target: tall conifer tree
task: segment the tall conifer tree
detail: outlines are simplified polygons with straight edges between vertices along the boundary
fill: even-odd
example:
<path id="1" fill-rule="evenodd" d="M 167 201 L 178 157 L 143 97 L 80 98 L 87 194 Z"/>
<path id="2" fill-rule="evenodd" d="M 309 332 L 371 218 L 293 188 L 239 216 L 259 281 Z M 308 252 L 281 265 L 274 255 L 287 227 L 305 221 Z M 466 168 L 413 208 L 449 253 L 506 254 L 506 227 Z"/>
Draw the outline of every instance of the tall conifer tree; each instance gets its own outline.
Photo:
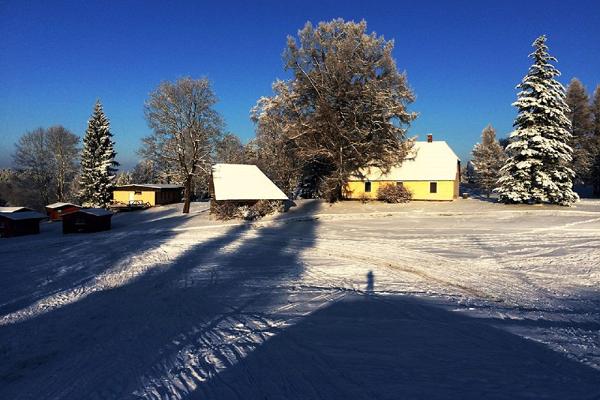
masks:
<path id="1" fill-rule="evenodd" d="M 116 173 L 118 164 L 115 160 L 114 142 L 112 140 L 113 135 L 110 131 L 109 121 L 103 111 L 100 101 L 97 101 L 92 115 L 88 122 L 88 125 L 83 142 L 83 149 L 81 157 L 80 197 L 83 204 L 96 206 L 105 207 L 110 203 L 111 197 L 110 189 Z"/>
<path id="2" fill-rule="evenodd" d="M 518 93 L 518 100 L 512 104 L 518 108 L 518 115 L 513 125 L 515 129 L 510 136 L 510 143 L 507 147 L 508 158 L 501 170 L 502 174 L 497 191 L 501 201 L 508 203 L 546 202 L 564 205 L 569 205 L 577 200 L 578 196 L 572 189 L 573 170 L 569 167 L 572 161 L 572 149 L 568 144 L 571 140 L 571 123 L 567 115 L 569 110 L 565 100 L 565 89 L 555 78 L 561 74 L 551 63 L 557 59 L 549 55 L 545 35 L 537 38 L 533 44 L 535 51 L 529 56 L 535 60 L 528 73 L 517 87 L 522 90 Z"/>
<path id="3" fill-rule="evenodd" d="M 571 131 L 573 136 L 571 143 L 573 150 L 573 168 L 577 182 L 582 183 L 588 180 L 593 156 L 593 142 L 592 137 L 593 123 L 588 94 L 584 86 L 577 78 L 573 78 L 567 87 L 566 102 L 571 112 L 567 114 L 573 127 Z"/>

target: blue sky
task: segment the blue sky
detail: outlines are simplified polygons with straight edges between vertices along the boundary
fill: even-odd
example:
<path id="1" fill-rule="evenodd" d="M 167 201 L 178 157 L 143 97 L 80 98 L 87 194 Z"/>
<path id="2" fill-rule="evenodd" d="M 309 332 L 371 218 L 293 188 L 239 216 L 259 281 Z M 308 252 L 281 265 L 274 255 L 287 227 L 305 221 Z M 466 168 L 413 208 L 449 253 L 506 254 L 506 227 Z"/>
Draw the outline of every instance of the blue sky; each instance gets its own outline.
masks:
<path id="1" fill-rule="evenodd" d="M 574 76 L 580 78 L 591 93 L 600 80 L 600 1 L 421 1 L 417 2 L 315 1 L 202 2 L 198 1 L 0 1 L 0 167 L 10 166 L 14 144 L 22 133 L 40 126 L 62 125 L 82 136 L 96 99 L 100 98 L 111 122 L 120 162 L 128 169 L 134 164 L 141 137 L 150 133 L 143 115 L 143 102 L 160 81 L 187 76 L 209 78 L 220 101 L 217 108 L 225 118 L 228 130 L 247 140 L 255 134 L 248 112 L 259 97 L 270 94 L 273 80 L 287 77 L 280 58 L 288 35 L 295 35 L 307 20 L 314 23 L 339 17 L 349 20 L 367 20 L 368 29 L 396 42 L 394 54 L 399 68 L 407 72 L 409 82 L 418 97 L 411 109 L 421 114 L 409 130 L 410 136 L 433 133 L 435 138 L 448 141 L 462 159 L 467 159 L 484 126 L 492 122 L 501 137 L 510 132 L 515 112 L 511 105 L 516 95 L 515 86 L 529 68 L 530 43 L 540 34 L 548 34 L 551 53 L 559 59 L 558 68 L 564 73 L 560 80 L 565 84 Z"/>

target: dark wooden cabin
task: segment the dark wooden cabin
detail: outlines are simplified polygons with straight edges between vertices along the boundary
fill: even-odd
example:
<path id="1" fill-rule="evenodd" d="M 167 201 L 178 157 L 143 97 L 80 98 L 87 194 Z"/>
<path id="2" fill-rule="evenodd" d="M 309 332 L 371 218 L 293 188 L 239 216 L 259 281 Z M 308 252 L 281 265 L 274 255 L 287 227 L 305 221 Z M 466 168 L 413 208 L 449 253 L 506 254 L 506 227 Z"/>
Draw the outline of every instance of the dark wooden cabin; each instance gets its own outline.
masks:
<path id="1" fill-rule="evenodd" d="M 58 202 L 56 203 L 50 204 L 45 207 L 47 216 L 53 221 L 57 221 L 62 220 L 62 215 L 68 213 L 81 209 L 81 206 L 75 205 L 70 203 Z"/>
<path id="2" fill-rule="evenodd" d="M 0 212 L 0 237 L 8 237 L 32 234 L 38 234 L 40 230 L 39 226 L 41 221 L 47 218 L 45 215 L 35 211 L 31 211 L 27 210 L 20 210 L 5 212 Z"/>
<path id="3" fill-rule="evenodd" d="M 107 210 L 100 208 L 84 208 L 68 213 L 62 214 L 63 233 L 97 232 L 111 229 L 111 220 L 113 213 Z"/>

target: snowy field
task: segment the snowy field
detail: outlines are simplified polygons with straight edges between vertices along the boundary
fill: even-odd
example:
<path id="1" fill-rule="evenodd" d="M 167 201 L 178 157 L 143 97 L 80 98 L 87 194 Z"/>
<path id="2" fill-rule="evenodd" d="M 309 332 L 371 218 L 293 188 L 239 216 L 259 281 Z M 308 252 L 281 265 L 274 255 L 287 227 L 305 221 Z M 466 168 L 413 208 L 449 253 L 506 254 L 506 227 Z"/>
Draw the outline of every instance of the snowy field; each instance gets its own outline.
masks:
<path id="1" fill-rule="evenodd" d="M 416 202 L 404 205 L 345 203 L 332 205 L 306 200 L 287 213 L 252 224 L 210 221 L 206 203 L 194 203 L 189 217 L 179 214 L 180 205 L 115 215 L 112 232 L 62 235 L 59 223 L 44 223 L 41 235 L 0 240 L 0 399 L 579 399 L 600 399 L 600 202 L 587 200 L 571 208 L 540 206 L 508 206 L 472 199 L 446 203 Z"/>

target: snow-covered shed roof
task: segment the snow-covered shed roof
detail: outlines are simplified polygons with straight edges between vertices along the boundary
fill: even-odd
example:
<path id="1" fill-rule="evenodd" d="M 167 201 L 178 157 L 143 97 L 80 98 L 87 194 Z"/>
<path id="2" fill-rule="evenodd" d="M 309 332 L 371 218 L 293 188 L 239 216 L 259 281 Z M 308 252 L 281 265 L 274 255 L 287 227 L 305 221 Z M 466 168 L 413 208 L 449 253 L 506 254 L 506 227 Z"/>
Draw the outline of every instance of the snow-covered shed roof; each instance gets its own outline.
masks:
<path id="1" fill-rule="evenodd" d="M 81 207 L 79 206 L 71 203 L 61 202 L 55 202 L 57 203 L 53 203 L 46 206 L 44 207 L 51 209 L 56 209 L 70 206 L 73 207 Z"/>
<path id="2" fill-rule="evenodd" d="M 183 185 L 173 184 L 128 184 L 126 185 L 122 185 L 114 186 L 113 190 L 132 190 L 136 189 L 147 190 L 151 190 L 153 191 L 165 189 L 183 189 Z"/>
<path id="3" fill-rule="evenodd" d="M 256 165 L 240 164 L 215 164 L 213 168 L 212 180 L 213 180 L 215 200 L 287 200 L 288 198 L 283 191 L 276 186 Z"/>
<path id="4" fill-rule="evenodd" d="M 458 157 L 445 141 L 435 141 L 431 142 L 415 142 L 413 147 L 406 158 L 400 166 L 392 167 L 388 173 L 384 174 L 379 168 L 373 167 L 366 168 L 360 171 L 364 176 L 364 180 L 377 181 L 381 180 L 402 181 L 422 181 L 452 180 L 456 179 Z M 362 180 L 360 176 L 355 176 L 350 179 Z"/>
<path id="5" fill-rule="evenodd" d="M 20 212 L 0 212 L 0 216 L 14 221 L 19 220 L 25 220 L 34 219 L 39 220 L 48 218 L 47 216 L 36 211 L 22 211 Z"/>
<path id="6" fill-rule="evenodd" d="M 18 212 L 29 211 L 33 211 L 32 209 L 25 207 L 0 207 L 0 213 L 9 213 Z"/>
<path id="7" fill-rule="evenodd" d="M 84 213 L 96 216 L 100 216 L 113 215 L 113 212 L 110 211 L 102 208 L 83 208 L 66 214 L 64 215 L 67 215 L 77 213 Z"/>

